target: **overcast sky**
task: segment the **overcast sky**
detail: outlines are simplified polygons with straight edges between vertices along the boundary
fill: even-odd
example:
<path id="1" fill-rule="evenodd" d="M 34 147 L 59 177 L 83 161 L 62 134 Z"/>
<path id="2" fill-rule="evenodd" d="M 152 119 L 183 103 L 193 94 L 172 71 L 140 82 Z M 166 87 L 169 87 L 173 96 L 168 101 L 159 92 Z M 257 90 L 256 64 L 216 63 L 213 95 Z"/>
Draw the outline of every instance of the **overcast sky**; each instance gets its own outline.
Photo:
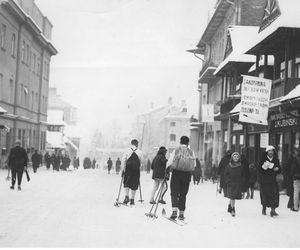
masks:
<path id="1" fill-rule="evenodd" d="M 111 126 L 113 121 L 124 121 L 124 129 L 134 114 L 144 111 L 149 107 L 151 102 L 158 106 L 166 103 L 169 96 L 173 97 L 175 103 L 180 103 L 182 99 L 187 101 L 190 113 L 196 115 L 198 111 L 198 98 L 197 85 L 198 75 L 201 68 L 201 62 L 185 50 L 195 48 L 207 24 L 209 10 L 211 10 L 215 0 L 50 0 L 36 0 L 37 5 L 53 24 L 52 41 L 60 53 L 52 58 L 51 67 L 50 86 L 56 86 L 60 94 L 79 109 L 80 124 L 91 129 L 96 127 L 104 129 Z"/>

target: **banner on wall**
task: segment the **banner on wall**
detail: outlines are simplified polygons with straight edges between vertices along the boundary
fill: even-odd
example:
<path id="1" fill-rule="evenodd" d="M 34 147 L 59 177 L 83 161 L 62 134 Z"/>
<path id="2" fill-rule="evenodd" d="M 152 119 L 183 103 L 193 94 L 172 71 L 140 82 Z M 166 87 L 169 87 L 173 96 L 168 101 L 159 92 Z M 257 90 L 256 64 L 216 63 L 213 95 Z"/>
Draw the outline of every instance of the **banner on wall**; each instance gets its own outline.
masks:
<path id="1" fill-rule="evenodd" d="M 271 92 L 272 81 L 268 79 L 256 77 L 251 76 L 243 75 L 243 80 L 241 88 L 241 108 L 239 116 L 239 122 L 258 124 L 264 125 L 268 125 L 267 118 L 268 118 L 269 104 Z"/>
<path id="2" fill-rule="evenodd" d="M 212 104 L 203 104 L 202 107 L 202 121 L 204 122 L 208 122 L 206 123 L 210 122 L 213 123 L 214 121 L 214 105 Z"/>

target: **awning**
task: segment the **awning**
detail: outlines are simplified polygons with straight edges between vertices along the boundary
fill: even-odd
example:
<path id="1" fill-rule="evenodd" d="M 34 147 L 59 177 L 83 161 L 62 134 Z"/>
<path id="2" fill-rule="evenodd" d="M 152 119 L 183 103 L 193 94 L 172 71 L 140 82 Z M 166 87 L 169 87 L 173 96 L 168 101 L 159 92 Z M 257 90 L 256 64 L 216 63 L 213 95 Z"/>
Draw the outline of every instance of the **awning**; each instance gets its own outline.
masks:
<path id="1" fill-rule="evenodd" d="M 66 137 L 64 137 L 64 143 L 67 144 L 68 144 L 72 147 L 77 151 L 79 151 L 78 147 L 68 138 Z"/>
<path id="2" fill-rule="evenodd" d="M 8 112 L 0 106 L 0 115 L 2 115 Z"/>
<path id="3" fill-rule="evenodd" d="M 213 81 L 216 77 L 215 78 L 214 73 L 216 69 L 216 67 L 208 67 L 204 72 L 199 78 L 199 83 L 211 83 L 211 81 Z"/>
<path id="4" fill-rule="evenodd" d="M 237 104 L 229 113 L 232 115 L 233 114 L 240 113 L 241 107 L 241 102 Z"/>
<path id="5" fill-rule="evenodd" d="M 291 91 L 285 96 L 282 98 L 280 100 L 281 103 L 284 102 L 296 100 L 300 99 L 300 84 L 298 85 Z"/>

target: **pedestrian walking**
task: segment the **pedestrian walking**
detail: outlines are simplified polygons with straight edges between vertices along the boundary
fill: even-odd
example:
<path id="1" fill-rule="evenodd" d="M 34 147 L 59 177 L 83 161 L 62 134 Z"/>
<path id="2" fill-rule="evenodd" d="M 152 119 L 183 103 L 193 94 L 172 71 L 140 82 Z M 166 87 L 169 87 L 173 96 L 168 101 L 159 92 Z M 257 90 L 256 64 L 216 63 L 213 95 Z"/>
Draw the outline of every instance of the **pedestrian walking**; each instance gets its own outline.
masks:
<path id="1" fill-rule="evenodd" d="M 226 197 L 226 193 L 224 178 L 224 172 L 226 167 L 229 163 L 231 159 L 231 156 L 233 152 L 231 150 L 227 150 L 223 158 L 221 160 L 218 167 L 217 174 L 219 175 L 219 179 L 220 183 L 219 186 L 219 190 L 218 190 L 221 195 L 222 189 L 224 194 Z"/>
<path id="2" fill-rule="evenodd" d="M 202 175 L 202 171 L 200 162 L 198 158 L 196 158 L 196 166 L 194 171 L 193 172 L 193 179 L 194 185 L 199 185 L 200 180 Z"/>
<path id="3" fill-rule="evenodd" d="M 242 189 L 242 198 L 243 198 L 249 199 L 249 196 L 244 197 L 247 192 L 249 183 L 249 162 L 244 154 L 241 154 L 240 159 L 241 157 L 241 162 L 242 166 L 244 169 L 244 179 L 245 177 Z"/>
<path id="4" fill-rule="evenodd" d="M 92 169 L 95 169 L 96 167 L 96 159 L 94 158 L 92 162 Z"/>
<path id="5" fill-rule="evenodd" d="M 11 179 L 12 181 L 10 189 L 14 189 L 15 183 L 17 177 L 18 185 L 18 190 L 21 190 L 22 176 L 23 176 L 24 168 L 27 168 L 28 160 L 28 156 L 25 150 L 21 145 L 21 141 L 17 140 L 15 144 L 15 147 L 11 149 L 8 159 L 8 165 L 11 169 L 12 177 Z"/>
<path id="6" fill-rule="evenodd" d="M 246 199 L 250 198 L 251 199 L 255 198 L 254 197 L 254 188 L 257 181 L 257 171 L 254 164 L 250 164 L 249 167 L 249 176 L 248 183 L 247 194 Z"/>
<path id="7" fill-rule="evenodd" d="M 37 168 L 39 168 L 41 162 L 40 161 L 40 155 L 36 149 L 35 151 L 31 158 L 32 162 L 33 170 L 35 174 L 37 172 Z"/>
<path id="8" fill-rule="evenodd" d="M 295 159 L 294 159 L 291 167 L 292 177 L 293 175 L 293 179 L 294 195 L 293 193 L 294 198 L 293 200 L 294 206 L 292 210 L 298 212 L 299 208 L 299 204 L 300 186 L 300 148 L 296 148 L 297 152 Z"/>
<path id="9" fill-rule="evenodd" d="M 138 149 L 138 142 L 135 138 L 131 141 L 131 145 L 130 147 L 124 154 L 122 158 L 123 169 L 122 172 L 123 182 L 125 190 L 125 195 L 124 204 L 128 204 L 129 201 L 131 205 L 135 205 L 134 201 L 136 192 L 140 184 L 140 172 L 141 164 L 143 157 L 142 151 Z M 129 200 L 129 190 L 131 190 L 131 197 Z"/>
<path id="10" fill-rule="evenodd" d="M 150 198 L 150 204 L 156 204 L 155 198 L 154 198 L 157 191 L 161 185 L 164 185 L 161 190 L 161 194 L 164 194 L 166 189 L 167 189 L 167 183 L 163 182 L 166 176 L 166 165 L 168 160 L 166 158 L 167 149 L 163 146 L 159 148 L 159 149 L 156 156 L 155 157 L 152 162 L 151 168 L 153 171 L 152 178 L 154 181 L 153 187 Z M 159 203 L 166 204 L 166 203 L 163 199 L 163 197 L 160 197 L 160 200 L 158 200 Z"/>
<path id="11" fill-rule="evenodd" d="M 110 175 L 110 172 L 112 168 L 113 163 L 110 157 L 109 158 L 107 162 L 108 175 L 109 173 Z"/>
<path id="12" fill-rule="evenodd" d="M 77 169 L 78 171 L 78 162 L 76 156 L 74 156 L 73 161 L 73 165 L 74 169 Z"/>
<path id="13" fill-rule="evenodd" d="M 44 160 L 46 164 L 46 169 L 49 170 L 50 169 L 51 161 L 51 157 L 49 153 L 50 152 L 46 152 L 46 154 L 44 156 Z"/>
<path id="14" fill-rule="evenodd" d="M 298 150 L 296 147 L 293 147 L 292 153 L 290 155 L 285 168 L 285 176 L 287 193 L 289 200 L 287 206 L 287 207 L 293 211 L 294 209 L 294 185 L 293 174 L 291 169 L 293 162 L 296 158 L 296 157 Z"/>
<path id="15" fill-rule="evenodd" d="M 116 174 L 120 174 L 119 173 L 121 169 L 121 161 L 119 157 L 118 157 L 115 164 L 116 164 Z"/>
<path id="16" fill-rule="evenodd" d="M 235 216 L 236 212 L 235 201 L 237 200 L 241 200 L 242 198 L 242 193 L 245 181 L 245 168 L 246 167 L 242 166 L 241 157 L 239 153 L 238 152 L 234 152 L 231 156 L 230 162 L 228 164 L 225 168 L 224 173 L 224 196 L 230 200 L 229 202 L 227 211 L 233 216 Z"/>
<path id="17" fill-rule="evenodd" d="M 196 166 L 196 160 L 194 152 L 189 148 L 189 138 L 186 136 L 182 136 L 180 139 L 180 146 L 175 149 L 171 154 L 167 163 L 168 168 L 172 173 L 170 186 L 171 188 L 172 214 L 170 219 L 176 219 L 178 215 L 179 220 L 184 220 L 184 214 L 186 207 L 186 197 L 188 193 L 192 173 Z M 179 217 L 178 214 L 178 209 L 179 211 Z"/>
<path id="18" fill-rule="evenodd" d="M 275 149 L 272 145 L 268 145 L 265 152 L 264 152 L 261 160 L 258 166 L 259 177 L 260 189 L 260 196 L 262 208 L 262 214 L 266 216 L 266 208 L 268 207 L 272 208 L 270 213 L 271 217 L 278 216 L 278 214 L 275 210 L 279 205 L 279 189 L 278 184 L 276 180 L 276 176 L 281 173 L 281 168 L 279 162 Z"/>

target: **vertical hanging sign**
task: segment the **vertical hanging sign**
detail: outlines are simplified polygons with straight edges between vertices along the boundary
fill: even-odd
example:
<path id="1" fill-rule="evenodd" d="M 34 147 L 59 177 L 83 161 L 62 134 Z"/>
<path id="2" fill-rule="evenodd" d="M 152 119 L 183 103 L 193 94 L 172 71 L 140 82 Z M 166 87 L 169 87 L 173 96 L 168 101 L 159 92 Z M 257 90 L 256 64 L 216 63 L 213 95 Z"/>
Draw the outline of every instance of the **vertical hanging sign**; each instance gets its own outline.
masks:
<path id="1" fill-rule="evenodd" d="M 268 79 L 260 78 L 251 76 L 243 75 L 243 78 L 241 94 L 241 108 L 239 116 L 239 122 L 251 123 L 256 124 L 266 125 L 268 124 L 267 120 L 268 114 L 271 91 L 272 81 Z"/>

